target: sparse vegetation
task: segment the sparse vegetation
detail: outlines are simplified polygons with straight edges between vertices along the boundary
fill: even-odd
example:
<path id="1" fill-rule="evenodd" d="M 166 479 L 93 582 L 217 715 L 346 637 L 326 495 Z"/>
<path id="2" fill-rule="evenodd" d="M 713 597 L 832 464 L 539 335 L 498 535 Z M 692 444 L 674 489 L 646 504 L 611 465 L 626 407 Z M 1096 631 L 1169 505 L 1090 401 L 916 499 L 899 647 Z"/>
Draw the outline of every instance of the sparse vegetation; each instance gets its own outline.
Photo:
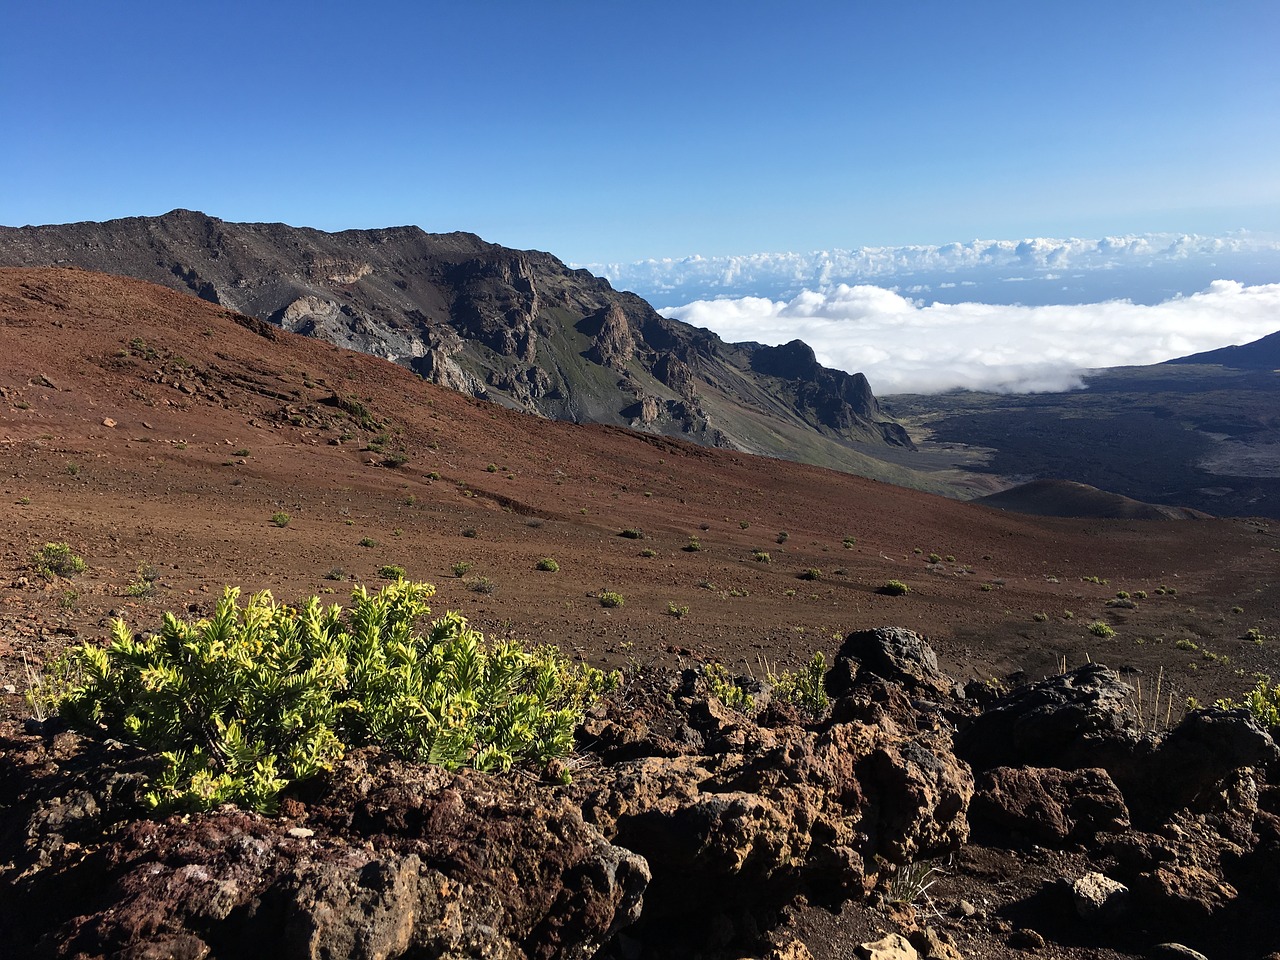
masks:
<path id="1" fill-rule="evenodd" d="M 1043 612 L 1037 612 L 1032 615 L 1033 621 L 1038 622 L 1046 622 L 1049 618 L 1047 613 Z"/>
<path id="2" fill-rule="evenodd" d="M 1112 638 L 1116 635 L 1116 631 L 1106 623 L 1100 620 L 1096 620 L 1088 625 L 1088 632 L 1094 636 L 1104 639 L 1108 639 Z"/>
<path id="3" fill-rule="evenodd" d="M 880 593 L 891 596 L 900 596 L 905 595 L 911 592 L 910 588 L 907 584 L 895 579 L 887 580 L 879 590 Z"/>
<path id="4" fill-rule="evenodd" d="M 826 671 L 825 658 L 821 651 L 817 651 L 803 669 L 794 673 L 787 671 L 778 676 L 767 670 L 767 680 L 773 687 L 773 692 L 776 697 L 795 706 L 815 719 L 822 716 L 831 704 L 823 686 Z"/>
<path id="5" fill-rule="evenodd" d="M 667 608 L 667 614 L 681 620 L 688 615 L 690 608 L 686 605 L 678 605 L 673 601 L 668 601 Z"/>
<path id="6" fill-rule="evenodd" d="M 623 606 L 625 602 L 624 597 L 619 593 L 613 591 L 603 590 L 597 594 L 597 599 L 602 607 L 611 608 L 618 608 Z"/>
<path id="7" fill-rule="evenodd" d="M 346 573 L 342 567 L 334 566 L 324 574 L 324 579 L 332 581 L 342 581 L 346 579 Z"/>
<path id="8" fill-rule="evenodd" d="M 540 571 L 549 572 L 558 572 L 560 568 L 558 562 L 554 559 L 550 557 L 545 557 L 538 560 L 536 564 L 536 569 Z"/>
<path id="9" fill-rule="evenodd" d="M 851 536 L 847 536 L 842 539 L 842 544 L 845 549 L 853 549 L 857 542 L 856 538 Z"/>
<path id="10" fill-rule="evenodd" d="M 271 515 L 271 521 L 276 527 L 283 528 L 289 525 L 291 517 L 288 513 L 281 511 L 277 511 Z"/>
<path id="11" fill-rule="evenodd" d="M 73 553 L 69 545 L 64 542 L 50 542 L 45 544 L 32 557 L 32 569 L 39 576 L 46 580 L 52 580 L 59 577 L 70 578 L 86 570 L 86 563 L 81 557 Z"/>
<path id="12" fill-rule="evenodd" d="M 471 563 L 467 561 L 458 561 L 453 564 L 451 569 L 455 577 L 460 578 L 470 571 L 472 567 Z"/>
<path id="13" fill-rule="evenodd" d="M 108 648 L 84 643 L 56 663 L 32 691 L 32 701 L 76 724 L 157 752 L 164 760 L 164 770 L 150 785 L 145 799 L 159 810 L 207 810 L 226 802 L 270 812 L 285 786 L 330 768 L 349 746 L 376 744 L 412 760 L 501 771 L 523 761 L 543 765 L 572 751 L 574 729 L 586 708 L 619 683 L 619 676 L 571 663 L 552 647 L 527 650 L 512 641 L 491 645 L 454 612 L 435 621 L 425 635 L 415 633 L 414 623 L 429 611 L 430 585 L 400 581 L 372 596 L 358 587 L 349 615 L 312 597 L 296 610 L 276 603 L 269 592 L 255 594 L 241 610 L 238 590 L 227 589 L 212 618 L 189 623 L 167 613 L 159 633 L 142 638 L 117 619 Z"/>
<path id="14" fill-rule="evenodd" d="M 682 549 L 687 552 L 697 552 L 703 549 L 702 544 L 699 538 L 695 536 L 690 536 L 687 543 Z"/>
<path id="15" fill-rule="evenodd" d="M 467 588 L 473 592 L 487 595 L 493 593 L 496 588 L 496 583 L 485 575 L 468 581 Z"/>
<path id="16" fill-rule="evenodd" d="M 761 550 L 757 550 L 753 552 L 752 558 L 755 562 L 764 563 L 771 563 L 771 557 L 768 552 Z"/>
<path id="17" fill-rule="evenodd" d="M 376 547 L 379 545 L 377 540 L 367 536 L 362 538 L 358 543 L 359 546 L 366 548 L 371 548 Z"/>
<path id="18" fill-rule="evenodd" d="M 732 677 L 723 665 L 716 663 L 708 663 L 703 668 L 703 677 L 709 693 L 718 699 L 726 706 L 744 713 L 753 712 L 755 705 L 754 697 L 741 684 L 738 678 Z"/>
<path id="19" fill-rule="evenodd" d="M 392 564 L 388 564 L 380 567 L 377 574 L 383 579 L 395 581 L 404 579 L 406 575 L 405 568 L 401 566 Z"/>
<path id="20" fill-rule="evenodd" d="M 651 558 L 657 556 L 656 551 L 650 548 L 645 548 L 640 551 L 640 556 L 646 558 Z"/>
<path id="21" fill-rule="evenodd" d="M 779 545 L 786 543 L 789 538 L 789 534 L 785 531 L 782 531 L 777 534 L 776 541 Z"/>
<path id="22" fill-rule="evenodd" d="M 621 531 L 618 535 L 623 538 L 637 540 L 643 539 L 644 535 L 642 531 L 638 528 L 628 528 Z"/>
<path id="23" fill-rule="evenodd" d="M 1272 684 L 1270 676 L 1259 675 L 1255 688 L 1239 701 L 1224 699 L 1216 702 L 1214 706 L 1224 709 L 1232 709 L 1245 708 L 1265 727 L 1273 731 L 1280 727 L 1280 683 Z"/>
<path id="24" fill-rule="evenodd" d="M 820 579 L 822 575 L 821 569 L 816 568 L 808 568 L 798 574 L 798 578 L 807 581 L 816 581 Z"/>

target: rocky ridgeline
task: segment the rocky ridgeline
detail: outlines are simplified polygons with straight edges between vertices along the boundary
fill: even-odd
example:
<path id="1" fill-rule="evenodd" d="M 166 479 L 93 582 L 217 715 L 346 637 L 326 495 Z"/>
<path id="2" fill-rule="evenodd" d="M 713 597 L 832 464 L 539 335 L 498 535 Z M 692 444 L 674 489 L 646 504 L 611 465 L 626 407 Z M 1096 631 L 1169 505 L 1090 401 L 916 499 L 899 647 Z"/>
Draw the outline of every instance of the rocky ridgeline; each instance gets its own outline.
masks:
<path id="1" fill-rule="evenodd" d="M 780 347 L 726 343 L 713 333 L 659 315 L 648 303 L 583 270 L 571 270 L 550 254 L 504 248 L 467 233 L 429 234 L 416 227 L 331 233 L 279 224 L 228 223 L 193 211 L 175 210 L 161 217 L 0 229 L 0 264 L 14 266 L 73 266 L 144 279 L 180 290 L 289 330 L 404 364 L 434 383 L 549 418 L 625 426 L 711 445 L 794 459 L 799 449 L 813 462 L 838 468 L 875 463 L 857 452 L 862 445 L 914 448 L 905 431 L 881 410 L 864 376 L 821 367 L 808 346 L 798 341 Z"/>
<path id="2" fill-rule="evenodd" d="M 354 750 L 331 775 L 289 794 L 277 819 L 232 810 L 156 822 L 142 817 L 137 793 L 153 762 L 121 744 L 95 742 L 47 723 L 7 728 L 0 739 L 0 954 L 9 957 L 537 958 L 756 957 L 796 960 L 811 956 L 782 920 L 795 903 L 878 910 L 902 932 L 862 944 L 861 957 L 952 960 L 966 956 L 965 936 L 997 952 L 1041 949 L 1049 939 L 1152 956 L 1198 956 L 1169 940 L 1215 945 L 1221 957 L 1258 957 L 1280 946 L 1274 911 L 1280 878 L 1280 757 L 1274 739 L 1243 712 L 1195 711 L 1164 736 L 1139 729 L 1129 688 L 1105 667 L 1090 665 L 999 696 L 982 683 L 963 691 L 940 672 L 930 646 L 908 630 L 886 628 L 849 635 L 825 680 L 832 707 L 821 720 L 807 718 L 755 681 L 750 716 L 710 695 L 704 673 L 642 671 L 587 718 L 569 786 L 406 764 L 374 749 Z M 1055 877 L 985 907 L 930 898 L 918 889 L 904 897 L 902 879 L 914 866 L 978 848 L 1062 858 Z M 950 875 L 965 890 L 960 865 Z"/>

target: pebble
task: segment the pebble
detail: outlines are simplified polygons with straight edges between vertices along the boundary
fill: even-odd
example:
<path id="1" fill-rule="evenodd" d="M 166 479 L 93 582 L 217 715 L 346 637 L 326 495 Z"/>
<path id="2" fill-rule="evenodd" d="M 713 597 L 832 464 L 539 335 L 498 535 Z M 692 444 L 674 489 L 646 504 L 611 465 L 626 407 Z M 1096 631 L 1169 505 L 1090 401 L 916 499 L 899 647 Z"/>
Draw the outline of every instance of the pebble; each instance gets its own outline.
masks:
<path id="1" fill-rule="evenodd" d="M 298 839 L 305 839 L 313 837 L 315 832 L 311 829 L 303 827 L 292 827 L 287 831 L 289 836 Z"/>

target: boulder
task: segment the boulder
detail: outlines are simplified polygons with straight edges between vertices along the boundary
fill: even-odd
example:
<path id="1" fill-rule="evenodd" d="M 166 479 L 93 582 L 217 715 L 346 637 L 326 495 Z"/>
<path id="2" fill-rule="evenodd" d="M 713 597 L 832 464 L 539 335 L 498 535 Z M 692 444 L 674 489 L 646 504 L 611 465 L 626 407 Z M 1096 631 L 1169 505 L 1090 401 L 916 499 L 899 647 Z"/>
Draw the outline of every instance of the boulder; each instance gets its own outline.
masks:
<path id="1" fill-rule="evenodd" d="M 980 775 L 970 810 L 970 820 L 976 825 L 981 823 L 1001 837 L 1020 837 L 1032 842 L 1052 846 L 1063 846 L 1069 842 L 1088 840 L 1097 832 L 1120 832 L 1129 828 L 1129 814 L 1123 795 L 1104 769 L 1087 769 L 1067 771 L 1054 768 L 1020 767 L 997 767 Z"/>
<path id="2" fill-rule="evenodd" d="M 1097 756 L 1109 741 L 1127 747 L 1137 736 L 1137 723 L 1127 708 L 1133 692 L 1116 673 L 1102 665 L 1090 663 L 1054 677 L 1020 687 L 990 704 L 981 714 L 962 724 L 955 741 L 958 754 L 978 770 L 1004 765 L 1072 768 L 1079 766 L 1112 766 L 1098 763 Z"/>
<path id="3" fill-rule="evenodd" d="M 1072 886 L 1073 901 L 1078 917 L 1088 922 L 1110 922 L 1120 919 L 1128 909 L 1129 891 L 1126 886 L 1098 872 L 1089 872 L 1079 879 Z"/>

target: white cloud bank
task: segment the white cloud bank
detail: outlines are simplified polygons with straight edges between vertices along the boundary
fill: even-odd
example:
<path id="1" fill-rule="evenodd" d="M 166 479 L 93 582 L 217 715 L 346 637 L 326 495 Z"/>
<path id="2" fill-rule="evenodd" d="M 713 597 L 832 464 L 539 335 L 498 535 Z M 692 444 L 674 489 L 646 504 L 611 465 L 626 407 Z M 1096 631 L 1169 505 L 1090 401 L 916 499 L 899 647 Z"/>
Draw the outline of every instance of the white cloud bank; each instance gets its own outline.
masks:
<path id="1" fill-rule="evenodd" d="M 686 303 L 698 299 L 750 296 L 790 299 L 804 290 L 829 289 L 837 284 L 874 284 L 931 300 L 957 301 L 967 289 L 967 298 L 993 302 L 1051 303 L 1086 303 L 1119 298 L 1155 304 L 1175 295 L 1200 289 L 1216 278 L 1228 277 L 1252 284 L 1280 281 L 1280 237 L 1241 232 L 1223 236 L 1164 233 L 1077 239 L 976 240 L 962 243 L 717 256 L 651 259 L 629 263 L 576 264 L 608 278 L 616 288 L 632 290 L 656 304 Z"/>
<path id="2" fill-rule="evenodd" d="M 875 393 L 936 392 L 957 388 L 1018 392 L 1057 391 L 1081 386 L 1080 372 L 1091 368 L 1154 363 L 1231 344 L 1245 343 L 1280 330 L 1280 283 L 1247 286 L 1235 281 L 1217 280 L 1201 292 L 1146 305 L 1123 299 L 1077 305 L 1030 306 L 982 303 L 926 303 L 877 286 L 840 284 L 820 292 L 807 290 L 786 301 L 759 297 L 699 301 L 661 311 L 664 315 L 712 330 L 730 342 L 754 341 L 774 345 L 800 339 L 811 345 L 823 365 L 866 374 Z"/>

